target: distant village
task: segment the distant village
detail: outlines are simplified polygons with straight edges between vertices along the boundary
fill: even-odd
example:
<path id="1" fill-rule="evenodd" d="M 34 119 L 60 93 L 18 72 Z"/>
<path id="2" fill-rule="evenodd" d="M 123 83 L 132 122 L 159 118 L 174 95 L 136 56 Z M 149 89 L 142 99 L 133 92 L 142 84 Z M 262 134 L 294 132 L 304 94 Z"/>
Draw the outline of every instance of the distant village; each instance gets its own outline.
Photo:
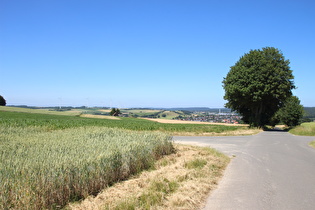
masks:
<path id="1" fill-rule="evenodd" d="M 179 110 L 156 110 L 156 111 L 148 109 L 142 109 L 142 111 L 135 109 L 121 109 L 122 113 L 118 116 L 125 117 L 132 117 L 153 118 L 170 119 L 186 121 L 197 121 L 201 122 L 222 123 L 235 124 L 239 124 L 243 123 L 242 121 L 242 117 L 238 114 L 228 109 L 214 109 L 210 111 L 208 110 L 197 111 Z"/>
<path id="2" fill-rule="evenodd" d="M 231 112 L 229 113 L 224 113 L 218 112 L 220 113 L 201 112 L 195 112 L 190 115 L 186 116 L 179 115 L 181 116 L 179 116 L 174 118 L 174 119 L 188 121 L 210 122 L 215 123 L 221 123 L 238 124 L 242 122 L 241 117 L 239 114 Z"/>

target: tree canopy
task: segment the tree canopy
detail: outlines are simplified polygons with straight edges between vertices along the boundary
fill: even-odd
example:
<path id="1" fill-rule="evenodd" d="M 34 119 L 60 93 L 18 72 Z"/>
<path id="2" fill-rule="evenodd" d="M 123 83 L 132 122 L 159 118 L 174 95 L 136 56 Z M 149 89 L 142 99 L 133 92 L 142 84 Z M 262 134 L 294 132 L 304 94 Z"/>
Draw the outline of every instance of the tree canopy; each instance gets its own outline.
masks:
<path id="1" fill-rule="evenodd" d="M 0 106 L 6 106 L 6 101 L 0 94 Z"/>
<path id="2" fill-rule="evenodd" d="M 248 53 L 244 54 L 235 65 L 231 67 L 227 75 L 223 81 L 223 87 L 225 90 L 225 94 L 224 99 L 227 100 L 226 107 L 238 112 L 242 115 L 245 122 L 257 127 L 262 127 L 268 124 L 273 116 L 283 105 L 286 99 L 292 95 L 292 91 L 291 90 L 295 88 L 293 80 L 294 78 L 292 71 L 289 66 L 290 62 L 284 58 L 283 54 L 277 49 L 273 47 L 268 47 L 256 50 L 252 50 Z"/>
<path id="3" fill-rule="evenodd" d="M 116 108 L 112 108 L 110 112 L 110 115 L 113 116 L 118 116 L 120 113 L 121 115 L 121 113 L 120 109 Z"/>
<path id="4" fill-rule="evenodd" d="M 281 122 L 290 127 L 296 126 L 300 124 L 303 116 L 304 110 L 302 105 L 300 105 L 300 100 L 295 96 L 291 96 L 286 100 L 284 104 L 276 113 L 274 117 L 274 121 L 277 122 Z"/>

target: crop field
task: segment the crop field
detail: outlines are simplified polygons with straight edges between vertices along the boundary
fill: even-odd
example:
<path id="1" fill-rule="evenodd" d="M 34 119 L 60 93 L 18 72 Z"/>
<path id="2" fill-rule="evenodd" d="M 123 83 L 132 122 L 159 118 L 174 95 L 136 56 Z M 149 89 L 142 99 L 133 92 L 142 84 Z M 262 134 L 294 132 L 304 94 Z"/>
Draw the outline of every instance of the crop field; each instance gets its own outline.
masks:
<path id="1" fill-rule="evenodd" d="M 129 112 L 130 114 L 130 112 L 138 114 L 140 113 L 149 114 L 160 112 L 163 110 L 157 110 L 153 109 L 155 110 L 151 109 L 153 110 L 149 109 L 121 109 L 122 112 L 127 112 L 125 113 Z"/>
<path id="2" fill-rule="evenodd" d="M 77 109 L 69 111 L 52 111 L 48 109 L 32 109 L 28 108 L 12 107 L 0 106 L 0 111 L 18 112 L 25 113 L 31 113 L 44 114 L 59 115 L 72 116 L 76 116 L 81 114 L 82 112 L 82 110 Z"/>
<path id="3" fill-rule="evenodd" d="M 26 126 L 33 126 L 40 127 L 46 130 L 64 129 L 76 127 L 93 126 L 103 126 L 113 128 L 121 128 L 129 130 L 142 131 L 158 131 L 165 132 L 171 135 L 198 135 L 209 134 L 224 135 L 230 132 L 240 131 L 241 132 L 246 131 L 249 129 L 246 127 L 228 126 L 222 125 L 190 124 L 168 124 L 160 123 L 142 119 L 132 118 L 119 118 L 120 120 L 109 119 L 83 118 L 76 116 L 70 116 L 54 115 L 31 113 L 7 112 L 0 112 L 0 125 L 13 126 L 25 127 Z"/>
<path id="4" fill-rule="evenodd" d="M 70 201 L 78 200 L 97 193 L 101 190 L 119 180 L 123 180 L 131 175 L 148 168 L 154 164 L 155 160 L 162 156 L 173 152 L 173 146 L 169 136 L 162 133 L 129 131 L 123 129 L 91 126 L 79 127 L 74 124 L 74 128 L 51 129 L 51 124 L 59 121 L 50 121 L 48 127 L 39 125 L 33 119 L 29 119 L 28 124 L 12 123 L 1 124 L 0 129 L 0 209 L 22 209 L 26 207 L 32 209 L 61 208 Z"/>
<path id="5" fill-rule="evenodd" d="M 179 116 L 179 114 L 177 114 L 182 112 L 178 111 L 178 113 L 177 113 L 173 111 L 165 111 L 161 113 L 160 116 L 161 119 L 174 119 L 174 118 Z"/>
<path id="6" fill-rule="evenodd" d="M 189 133 L 193 134 L 212 133 L 218 134 L 243 129 L 247 129 L 233 126 L 210 125 L 174 124 L 164 124 L 142 119 L 130 118 L 107 119 L 87 118 L 76 116 L 44 114 L 21 112 L 15 112 L 11 110 L 0 111 L 0 209 L 20 209 L 26 206 L 30 209 L 61 208 L 71 201 L 78 200 L 97 193 L 101 190 L 117 181 L 125 179 L 129 176 L 152 166 L 156 160 L 162 156 L 173 152 L 173 146 L 170 135 L 176 133 Z"/>
<path id="7" fill-rule="evenodd" d="M 81 202 L 70 203 L 66 209 L 78 210 L 87 209 L 115 209 L 115 210 L 140 209 L 202 209 L 204 203 L 210 192 L 216 188 L 222 175 L 224 170 L 229 162 L 230 158 L 212 148 L 191 146 L 178 144 L 174 144 L 177 153 L 165 156 L 156 162 L 153 170 L 145 171 L 123 182 L 118 183 L 105 189 L 95 197 L 90 197 Z"/>

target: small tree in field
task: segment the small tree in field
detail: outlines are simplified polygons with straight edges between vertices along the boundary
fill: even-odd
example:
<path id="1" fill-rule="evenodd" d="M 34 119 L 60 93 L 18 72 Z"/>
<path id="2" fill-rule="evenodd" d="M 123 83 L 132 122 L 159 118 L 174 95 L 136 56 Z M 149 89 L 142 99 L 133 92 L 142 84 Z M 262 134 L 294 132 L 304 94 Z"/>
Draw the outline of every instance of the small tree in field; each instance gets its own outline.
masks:
<path id="1" fill-rule="evenodd" d="M 117 115 L 121 114 L 121 112 L 118 108 L 116 109 L 117 108 L 112 108 L 111 112 L 110 110 L 110 115 L 113 116 L 119 116 Z"/>
<path id="2" fill-rule="evenodd" d="M 241 57 L 235 65 L 231 67 L 229 72 L 223 82 L 223 87 L 225 90 L 225 94 L 224 99 L 227 100 L 226 107 L 238 112 L 243 116 L 244 122 L 248 123 L 252 126 L 257 127 L 262 127 L 268 124 L 274 115 L 284 103 L 292 94 L 291 90 L 295 88 L 293 81 L 294 77 L 289 66 L 289 60 L 286 60 L 283 55 L 278 49 L 271 47 L 267 47 L 260 50 L 253 50 Z"/>
<path id="3" fill-rule="evenodd" d="M 0 106 L 6 106 L 6 101 L 0 94 Z"/>
<path id="4" fill-rule="evenodd" d="M 290 127 L 293 127 L 298 125 L 301 123 L 301 119 L 303 116 L 303 114 L 304 110 L 302 105 L 300 105 L 300 100 L 295 96 L 290 96 L 285 102 L 284 106 L 279 109 L 276 113 L 274 118 L 276 119 L 276 122 L 279 121 Z"/>

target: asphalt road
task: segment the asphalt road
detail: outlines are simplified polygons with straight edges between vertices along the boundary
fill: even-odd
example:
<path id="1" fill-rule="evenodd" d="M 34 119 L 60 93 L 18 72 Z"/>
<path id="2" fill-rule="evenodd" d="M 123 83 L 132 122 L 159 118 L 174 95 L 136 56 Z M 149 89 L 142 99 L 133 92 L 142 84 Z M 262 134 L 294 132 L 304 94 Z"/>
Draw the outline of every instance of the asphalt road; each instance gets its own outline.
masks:
<path id="1" fill-rule="evenodd" d="M 252 136 L 214 137 L 174 137 L 174 141 L 179 143 L 200 145 L 201 146 L 209 146 L 218 150 L 232 157 L 232 160 L 225 172 L 224 176 L 220 182 L 218 188 L 212 193 L 208 199 L 204 209 L 243 210 L 241 209 L 252 210 L 296 210 L 300 209 L 307 210 L 315 210 L 315 149 L 308 146 L 308 142 L 315 140 L 315 137 L 309 137 L 295 136 L 286 132 L 272 131 L 268 131 Z"/>

